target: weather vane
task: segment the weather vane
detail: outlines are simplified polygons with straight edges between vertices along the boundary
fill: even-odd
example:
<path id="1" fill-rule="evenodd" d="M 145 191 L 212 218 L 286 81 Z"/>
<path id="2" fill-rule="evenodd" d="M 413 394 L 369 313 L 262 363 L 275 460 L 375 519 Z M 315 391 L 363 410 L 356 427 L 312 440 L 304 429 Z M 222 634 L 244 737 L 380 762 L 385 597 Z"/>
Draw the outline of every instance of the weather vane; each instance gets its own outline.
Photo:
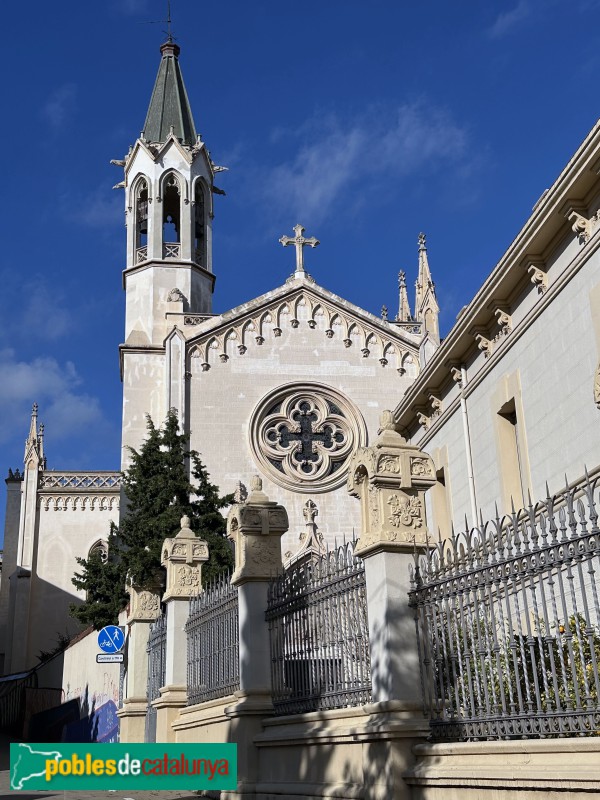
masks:
<path id="1" fill-rule="evenodd" d="M 171 5 L 171 0 L 167 0 L 167 18 L 162 20 L 146 21 L 145 24 L 167 24 L 167 30 L 163 31 L 167 36 L 169 42 L 173 42 L 175 39 L 172 34 L 172 28 Z"/>

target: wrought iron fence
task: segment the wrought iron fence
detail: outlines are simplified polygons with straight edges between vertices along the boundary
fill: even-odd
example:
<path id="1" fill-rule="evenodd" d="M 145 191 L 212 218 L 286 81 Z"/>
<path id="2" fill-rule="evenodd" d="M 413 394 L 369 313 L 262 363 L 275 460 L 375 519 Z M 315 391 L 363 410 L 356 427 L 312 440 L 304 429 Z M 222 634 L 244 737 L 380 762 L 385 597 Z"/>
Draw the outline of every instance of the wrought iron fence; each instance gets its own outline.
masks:
<path id="1" fill-rule="evenodd" d="M 147 647 L 148 665 L 147 700 L 148 704 L 145 729 L 145 742 L 156 742 L 156 710 L 152 705 L 152 701 L 160 698 L 160 688 L 165 685 L 166 671 L 167 615 L 163 613 L 150 627 Z"/>
<path id="2" fill-rule="evenodd" d="M 229 575 L 218 576 L 200 595 L 190 600 L 190 615 L 186 624 L 187 642 L 188 705 L 193 705 L 213 699 L 226 696 L 239 689 L 239 651 L 238 596 L 237 589 L 231 585 Z"/>
<path id="3" fill-rule="evenodd" d="M 416 560 L 410 602 L 415 612 L 425 712 L 430 717 L 431 739 L 500 739 L 600 734 L 600 609 L 596 576 L 600 557 L 600 530 L 597 524 L 597 481 L 586 480 L 583 486 L 494 520 L 445 541 Z"/>
<path id="4" fill-rule="evenodd" d="M 314 559 L 295 564 L 270 584 L 266 618 L 269 623 L 272 667 L 273 702 L 276 714 L 287 714 L 360 705 L 371 700 L 371 679 L 364 564 L 354 553 L 354 543 L 349 543 Z"/>

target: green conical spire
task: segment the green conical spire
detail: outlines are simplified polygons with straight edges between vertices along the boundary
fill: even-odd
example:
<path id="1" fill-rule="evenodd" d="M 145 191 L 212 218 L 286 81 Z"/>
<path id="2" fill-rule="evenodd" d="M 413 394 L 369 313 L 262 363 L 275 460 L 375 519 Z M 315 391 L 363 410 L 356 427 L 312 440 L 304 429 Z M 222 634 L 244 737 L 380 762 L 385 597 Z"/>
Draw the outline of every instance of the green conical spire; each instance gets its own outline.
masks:
<path id="1" fill-rule="evenodd" d="M 160 47 L 162 56 L 143 130 L 143 135 L 148 142 L 159 143 L 165 142 L 172 126 L 175 135 L 184 144 L 192 146 L 196 143 L 197 137 L 194 122 L 178 60 L 181 48 L 170 39 Z"/>

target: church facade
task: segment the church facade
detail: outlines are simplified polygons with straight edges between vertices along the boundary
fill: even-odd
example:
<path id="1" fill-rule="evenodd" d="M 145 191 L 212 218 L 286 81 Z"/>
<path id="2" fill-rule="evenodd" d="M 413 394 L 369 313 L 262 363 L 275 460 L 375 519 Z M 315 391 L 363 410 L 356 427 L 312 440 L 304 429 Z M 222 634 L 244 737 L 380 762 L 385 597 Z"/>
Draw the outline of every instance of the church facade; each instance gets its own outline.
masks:
<path id="1" fill-rule="evenodd" d="M 146 414 L 159 426 L 171 408 L 176 408 L 182 429 L 189 433 L 191 447 L 199 451 L 212 479 L 224 493 L 236 491 L 243 500 L 247 478 L 259 472 L 268 495 L 287 508 L 291 526 L 281 545 L 287 561 L 308 547 L 318 550 L 359 533 L 360 510 L 345 488 L 352 451 L 371 442 L 377 433 L 381 413 L 407 391 L 439 346 L 438 308 L 423 235 L 419 241 L 419 267 L 415 313 L 412 317 L 403 272 L 399 280 L 399 309 L 395 319 L 374 316 L 319 285 L 305 268 L 305 248 L 319 243 L 296 224 L 293 236 L 282 236 L 281 244 L 290 247 L 291 274 L 271 291 L 223 314 L 212 313 L 215 274 L 212 255 L 214 181 L 220 170 L 196 131 L 179 64 L 179 47 L 170 40 L 161 47 L 161 61 L 142 134 L 123 159 L 113 162 L 122 168 L 127 227 L 127 265 L 122 277 L 126 300 L 125 336 L 119 352 L 123 385 L 122 470 L 127 468 L 128 447 L 138 448 L 146 435 Z M 34 667 L 39 651 L 53 649 L 59 637 L 77 630 L 67 611 L 78 595 L 71 582 L 78 557 L 87 557 L 92 547 L 104 548 L 110 522 L 118 520 L 120 473 L 47 471 L 42 434 L 34 407 L 22 472 L 9 474 L 3 576 L 0 598 L 0 653 L 4 653 L 4 674 Z"/>

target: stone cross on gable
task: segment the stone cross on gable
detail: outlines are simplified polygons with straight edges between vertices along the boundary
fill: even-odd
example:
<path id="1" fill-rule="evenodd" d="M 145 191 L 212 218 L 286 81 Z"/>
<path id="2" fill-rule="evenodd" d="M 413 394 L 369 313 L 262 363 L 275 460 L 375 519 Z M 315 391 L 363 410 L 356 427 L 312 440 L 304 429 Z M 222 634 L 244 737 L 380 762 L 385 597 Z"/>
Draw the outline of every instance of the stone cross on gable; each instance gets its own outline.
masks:
<path id="1" fill-rule="evenodd" d="M 296 237 L 282 236 L 279 240 L 283 246 L 294 245 L 296 249 L 296 273 L 305 273 L 304 264 L 303 249 L 307 244 L 313 248 L 317 246 L 320 242 L 314 237 L 307 238 L 303 236 L 305 228 L 298 223 L 293 229 Z"/>

